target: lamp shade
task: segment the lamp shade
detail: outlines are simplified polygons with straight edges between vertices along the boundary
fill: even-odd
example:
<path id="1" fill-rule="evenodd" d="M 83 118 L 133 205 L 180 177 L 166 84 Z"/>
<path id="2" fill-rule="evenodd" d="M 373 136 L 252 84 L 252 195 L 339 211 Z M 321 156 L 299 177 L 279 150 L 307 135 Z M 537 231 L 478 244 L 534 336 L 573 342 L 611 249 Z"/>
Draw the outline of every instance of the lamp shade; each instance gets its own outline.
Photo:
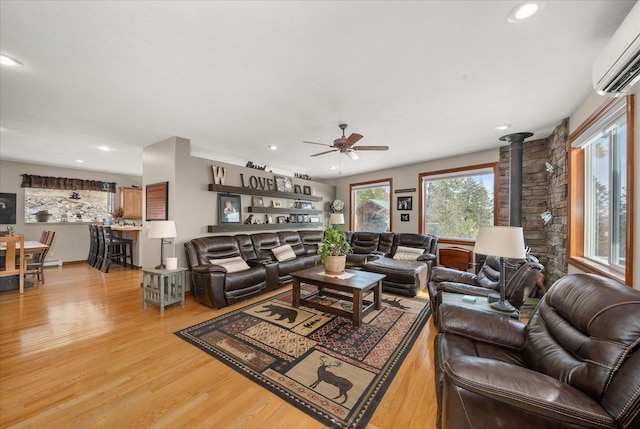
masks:
<path id="1" fill-rule="evenodd" d="M 493 227 L 480 227 L 475 243 L 474 252 L 479 254 L 488 255 L 499 257 L 523 259 L 526 257 L 523 232 L 522 227 L 491 226 Z"/>
<path id="2" fill-rule="evenodd" d="M 330 224 L 335 225 L 343 225 L 345 222 L 344 218 L 344 214 L 340 213 L 332 213 L 330 216 Z"/>
<path id="3" fill-rule="evenodd" d="M 177 237 L 175 221 L 170 220 L 166 221 L 151 221 L 148 232 L 148 238 L 173 238 Z"/>

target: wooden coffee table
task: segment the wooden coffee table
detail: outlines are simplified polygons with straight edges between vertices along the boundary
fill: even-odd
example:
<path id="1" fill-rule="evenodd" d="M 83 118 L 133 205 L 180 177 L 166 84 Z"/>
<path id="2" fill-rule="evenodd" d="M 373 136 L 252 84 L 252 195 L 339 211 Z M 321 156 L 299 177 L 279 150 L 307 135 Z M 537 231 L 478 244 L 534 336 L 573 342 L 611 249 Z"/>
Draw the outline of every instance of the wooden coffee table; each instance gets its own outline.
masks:
<path id="1" fill-rule="evenodd" d="M 359 327 L 362 322 L 362 317 L 374 309 L 379 310 L 381 306 L 381 300 L 382 280 L 386 275 L 356 270 L 345 270 L 355 275 L 347 279 L 342 279 L 324 275 L 324 267 L 320 265 L 291 273 L 293 280 L 292 293 L 293 307 L 298 308 L 302 305 L 341 316 L 352 318 L 354 327 Z M 353 311 L 347 311 L 310 300 L 317 296 L 327 296 L 352 303 Z M 319 290 L 301 298 L 301 283 L 316 285 Z M 372 290 L 374 294 L 374 301 L 363 300 L 363 293 Z"/>

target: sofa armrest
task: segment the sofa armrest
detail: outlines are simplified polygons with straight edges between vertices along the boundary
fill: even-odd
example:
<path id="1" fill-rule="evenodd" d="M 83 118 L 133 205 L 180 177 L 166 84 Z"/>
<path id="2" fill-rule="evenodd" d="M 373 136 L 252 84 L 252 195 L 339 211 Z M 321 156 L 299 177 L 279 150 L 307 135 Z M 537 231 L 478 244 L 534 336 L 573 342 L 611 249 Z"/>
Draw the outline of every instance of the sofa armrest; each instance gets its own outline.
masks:
<path id="1" fill-rule="evenodd" d="M 438 308 L 438 331 L 444 333 L 450 333 L 470 338 L 474 340 L 516 350 L 523 350 L 526 338 L 526 326 L 519 321 L 483 310 L 465 307 L 453 304 L 441 303 Z"/>
<path id="2" fill-rule="evenodd" d="M 477 285 L 477 277 L 475 274 L 467 272 L 439 266 L 437 266 L 432 268 L 431 275 L 431 281 L 438 282 L 448 281 L 449 282 L 463 283 L 473 285 Z"/>
<path id="3" fill-rule="evenodd" d="M 195 273 L 201 274 L 220 273 L 226 273 L 227 269 L 221 266 L 212 264 L 205 264 L 201 265 L 195 266 L 191 269 Z"/>
<path id="4" fill-rule="evenodd" d="M 428 262 L 432 262 L 436 261 L 437 257 L 435 254 L 429 253 L 425 253 L 417 257 L 418 262 L 419 261 Z"/>
<path id="5" fill-rule="evenodd" d="M 491 419 L 502 419 L 506 416 L 486 414 L 486 409 L 494 409 L 509 408 L 510 420 L 518 420 L 532 416 L 542 416 L 541 421 L 562 421 L 574 427 L 581 427 L 591 423 L 601 427 L 612 427 L 616 426 L 612 417 L 592 397 L 557 379 L 521 366 L 501 361 L 473 356 L 453 356 L 442 364 L 445 377 L 445 384 L 452 384 L 456 387 L 454 391 L 449 390 L 454 397 L 450 398 L 452 409 L 469 397 L 464 391 L 472 392 L 476 406 L 467 417 L 476 422 L 479 426 L 492 426 Z M 454 416 L 458 413 L 450 409 L 443 412 L 448 416 Z M 522 410 L 522 415 L 518 417 L 513 410 Z M 535 427 L 538 422 L 529 422 Z M 445 405 L 448 400 L 443 398 Z"/>
<path id="6" fill-rule="evenodd" d="M 262 258 L 255 258 L 246 260 L 246 262 L 249 266 L 253 267 L 265 265 L 278 262 L 270 258 L 264 257 L 260 257 Z"/>
<path id="7" fill-rule="evenodd" d="M 444 281 L 437 284 L 437 291 L 446 292 L 469 295 L 487 297 L 492 294 L 496 294 L 495 290 L 478 286 L 475 286 L 463 283 Z"/>

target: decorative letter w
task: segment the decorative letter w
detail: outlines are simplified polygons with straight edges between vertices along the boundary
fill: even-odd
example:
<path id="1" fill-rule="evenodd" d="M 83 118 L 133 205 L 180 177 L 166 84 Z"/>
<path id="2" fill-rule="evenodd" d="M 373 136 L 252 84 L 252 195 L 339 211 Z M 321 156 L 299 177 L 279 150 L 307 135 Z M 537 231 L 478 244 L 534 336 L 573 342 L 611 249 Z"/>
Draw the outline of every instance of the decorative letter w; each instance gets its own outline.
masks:
<path id="1" fill-rule="evenodd" d="M 213 176 L 214 178 L 214 183 L 217 184 L 224 185 L 226 173 L 226 168 L 218 166 L 212 165 Z"/>

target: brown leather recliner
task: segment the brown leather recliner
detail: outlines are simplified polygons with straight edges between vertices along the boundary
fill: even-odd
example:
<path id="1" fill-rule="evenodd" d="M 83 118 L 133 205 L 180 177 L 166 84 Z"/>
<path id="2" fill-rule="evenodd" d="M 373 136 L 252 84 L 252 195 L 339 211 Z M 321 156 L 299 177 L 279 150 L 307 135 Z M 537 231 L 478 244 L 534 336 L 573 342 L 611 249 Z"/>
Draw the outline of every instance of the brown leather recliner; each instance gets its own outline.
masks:
<path id="1" fill-rule="evenodd" d="M 277 283 L 277 266 L 266 265 L 264 260 L 255 259 L 255 254 L 247 255 L 247 252 L 253 252 L 251 245 L 251 240 L 247 234 L 237 236 L 222 236 L 197 238 L 184 243 L 191 277 L 191 291 L 195 299 L 200 303 L 211 307 L 220 308 L 262 293 L 273 283 Z M 224 267 L 210 263 L 210 259 L 225 259 L 239 256 L 245 258 L 250 268 L 242 271 L 229 273 Z"/>
<path id="2" fill-rule="evenodd" d="M 500 265 L 499 258 L 492 256 L 488 256 L 480 271 L 477 275 L 472 273 L 439 266 L 432 269 L 430 281 L 428 286 L 432 310 L 437 322 L 437 310 L 439 305 L 438 296 L 438 291 L 485 297 L 495 293 L 499 295 Z M 507 259 L 505 266 L 506 283 L 505 288 L 505 298 L 516 308 L 520 308 L 531 294 L 540 274 L 544 268 L 533 255 L 527 255 L 526 259 Z"/>
<path id="3" fill-rule="evenodd" d="M 445 429 L 478 428 L 640 428 L 640 291 L 596 275 L 576 274 L 559 279 L 542 299 L 527 326 L 515 320 L 491 313 L 449 304 L 439 306 L 439 332 L 435 340 L 435 378 L 438 407 L 437 427 Z"/>

